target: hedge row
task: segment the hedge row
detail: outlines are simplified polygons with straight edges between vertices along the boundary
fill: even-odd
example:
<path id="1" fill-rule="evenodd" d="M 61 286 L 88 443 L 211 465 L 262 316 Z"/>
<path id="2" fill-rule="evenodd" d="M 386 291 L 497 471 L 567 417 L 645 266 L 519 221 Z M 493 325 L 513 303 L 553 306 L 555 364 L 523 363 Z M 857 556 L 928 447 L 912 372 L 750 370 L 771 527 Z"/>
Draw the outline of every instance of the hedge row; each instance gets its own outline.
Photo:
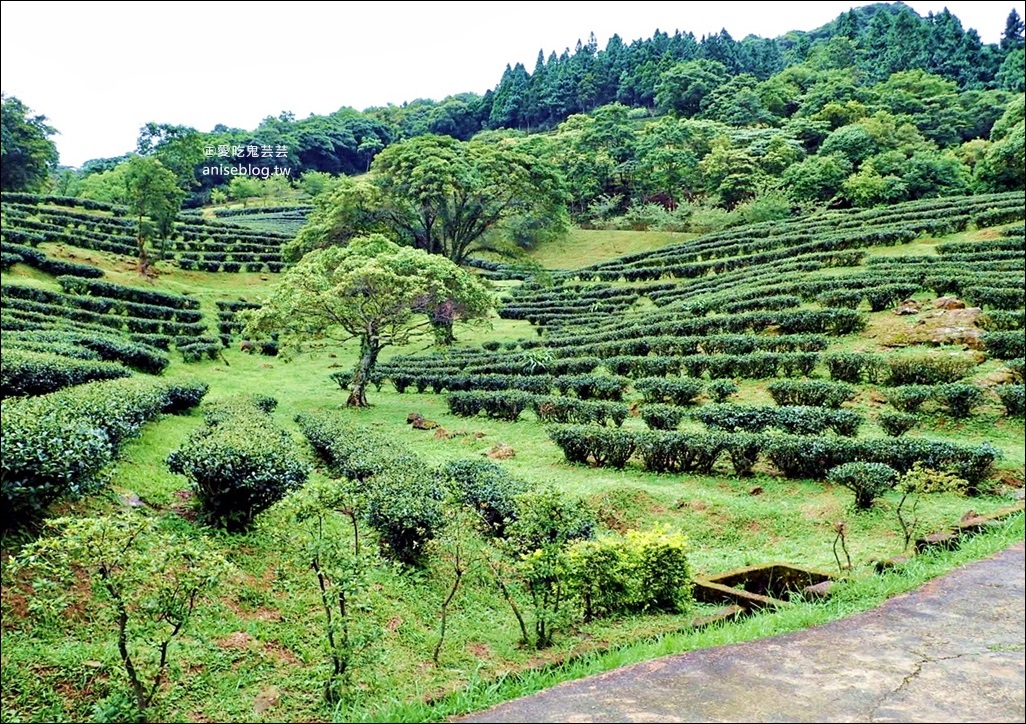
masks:
<path id="1" fill-rule="evenodd" d="M 913 438 L 857 439 L 838 437 L 711 432 L 698 434 L 685 432 L 631 431 L 580 425 L 550 427 L 549 436 L 561 449 L 568 462 L 623 469 L 632 459 L 637 459 L 643 469 L 651 472 L 709 474 L 724 453 L 730 458 L 736 475 L 749 475 L 760 458 L 769 461 L 784 477 L 824 479 L 832 468 L 851 462 L 871 462 L 887 464 L 902 474 L 918 462 L 928 468 L 950 472 L 967 481 L 976 491 L 990 474 L 1000 451 L 989 444 L 970 446 Z"/>
<path id="2" fill-rule="evenodd" d="M 854 411 L 802 406 L 764 407 L 720 404 L 705 406 L 695 411 L 694 417 L 710 428 L 731 432 L 761 432 L 769 428 L 775 428 L 790 434 L 801 435 L 817 435 L 829 429 L 842 436 L 854 437 L 865 418 Z"/>
<path id="3" fill-rule="evenodd" d="M 442 492 L 439 480 L 420 459 L 397 445 L 381 439 L 379 435 L 341 419 L 336 413 L 322 412 L 297 416 L 296 421 L 320 459 L 326 463 L 331 473 L 359 483 L 363 502 L 356 510 L 378 534 L 383 554 L 405 565 L 416 565 L 422 562 L 427 544 L 441 527 L 443 520 L 441 504 Z"/>
<path id="4" fill-rule="evenodd" d="M 110 362 L 116 362 L 139 371 L 151 374 L 161 374 L 170 362 L 169 358 L 153 346 L 130 341 L 111 334 L 60 329 L 38 330 L 11 333 L 7 331 L 5 325 L 5 341 L 9 340 L 16 346 L 27 344 L 39 348 L 63 346 L 87 351 L 99 359 Z"/>
<path id="5" fill-rule="evenodd" d="M 0 398 L 43 395 L 65 388 L 90 382 L 128 377 L 132 372 L 117 363 L 69 358 L 55 354 L 14 348 L 8 348 L 0 359 Z"/>
<path id="6" fill-rule="evenodd" d="M 141 289 L 105 282 L 84 280 L 68 276 L 63 276 L 56 279 L 67 293 L 113 298 L 136 303 L 168 307 L 179 309 L 199 309 L 200 304 L 199 300 L 185 296 L 162 292 Z"/>
<path id="7" fill-rule="evenodd" d="M 892 388 L 885 392 L 888 401 L 897 409 L 906 413 L 915 413 L 928 401 L 934 401 L 956 418 L 965 418 L 971 416 L 975 408 L 985 402 L 985 392 L 975 385 L 964 383 L 949 383 L 938 385 L 909 385 Z"/>
<path id="8" fill-rule="evenodd" d="M 38 270 L 51 275 L 67 275 L 88 278 L 98 278 L 103 276 L 103 271 L 97 267 L 58 260 L 51 258 L 44 253 L 31 247 L 3 241 L 0 247 L 5 255 L 14 255 L 20 258 L 15 263 L 19 261 Z M 9 264 L 4 263 L 4 268 L 8 268 Z"/>
<path id="9" fill-rule="evenodd" d="M 113 461 L 121 445 L 138 431 L 144 423 L 162 412 L 180 412 L 198 403 L 207 390 L 205 383 L 163 383 L 142 377 L 88 383 L 41 396 L 8 400 L 2 405 L 2 461 L 2 511 L 0 521 L 4 529 L 20 528 L 41 519 L 50 504 L 60 498 L 89 491 L 99 483 L 101 471 Z"/>

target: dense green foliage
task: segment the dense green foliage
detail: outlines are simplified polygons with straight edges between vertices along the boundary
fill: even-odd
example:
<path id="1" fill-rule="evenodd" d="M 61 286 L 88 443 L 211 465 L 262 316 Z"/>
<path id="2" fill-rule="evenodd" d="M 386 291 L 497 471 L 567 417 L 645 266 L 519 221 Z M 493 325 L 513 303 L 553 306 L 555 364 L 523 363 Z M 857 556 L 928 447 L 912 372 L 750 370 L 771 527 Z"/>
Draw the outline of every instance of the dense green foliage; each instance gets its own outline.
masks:
<path id="1" fill-rule="evenodd" d="M 35 115 L 16 97 L 3 95 L 0 111 L 0 122 L 2 126 L 2 143 L 0 151 L 0 189 L 5 192 L 37 192 L 43 190 L 57 166 L 58 156 L 55 144 L 51 138 L 57 131 L 48 125 L 46 116 Z"/>
<path id="2" fill-rule="evenodd" d="M 66 496 L 75 496 L 95 488 L 101 481 L 100 473 L 113 461 L 121 445 L 137 433 L 144 423 L 163 412 L 179 412 L 197 403 L 207 389 L 203 383 L 169 384 L 138 378 L 84 384 L 42 396 L 4 401 L 2 416 L 2 467 L 3 529 L 20 528 L 38 521 L 52 502 Z"/>
<path id="3" fill-rule="evenodd" d="M 873 501 L 880 497 L 888 490 L 894 487 L 898 480 L 898 472 L 886 465 L 878 463 L 862 463 L 856 462 L 843 464 L 830 470 L 827 478 L 829 482 L 849 488 L 855 493 L 855 507 L 860 510 L 867 510 L 872 507 Z"/>
<path id="4" fill-rule="evenodd" d="M 304 483 L 310 470 L 296 452 L 291 436 L 272 422 L 269 413 L 277 403 L 273 398 L 237 398 L 210 405 L 204 413 L 206 425 L 191 436 L 180 449 L 171 452 L 166 461 L 170 470 L 187 478 L 205 519 L 211 524 L 231 532 L 246 531 L 253 523 L 255 516 Z"/>

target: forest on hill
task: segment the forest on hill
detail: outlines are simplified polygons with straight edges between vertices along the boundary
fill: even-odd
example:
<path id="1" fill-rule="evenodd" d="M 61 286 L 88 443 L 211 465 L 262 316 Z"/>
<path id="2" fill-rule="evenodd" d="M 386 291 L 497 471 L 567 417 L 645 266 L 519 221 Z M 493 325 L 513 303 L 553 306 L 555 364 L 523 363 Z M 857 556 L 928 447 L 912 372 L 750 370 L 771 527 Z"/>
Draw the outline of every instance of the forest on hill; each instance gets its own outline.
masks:
<path id="1" fill-rule="evenodd" d="M 385 147 L 423 135 L 515 141 L 531 138 L 530 152 L 555 164 L 567 180 L 571 215 L 576 222 L 605 221 L 634 210 L 627 226 L 684 228 L 688 225 L 644 206 L 655 204 L 672 213 L 681 202 L 728 210 L 762 198 L 764 208 L 751 212 L 754 220 L 809 204 L 864 206 L 943 195 L 1022 188 L 1021 130 L 1024 57 L 1023 19 L 1012 9 L 999 43 L 986 44 L 948 11 L 922 17 L 900 2 L 855 8 L 814 32 L 790 32 L 778 38 L 732 38 L 726 31 L 696 39 L 691 33 L 657 31 L 649 38 L 626 42 L 614 35 L 601 50 L 593 37 L 560 54 L 540 52 L 535 68 L 507 67 L 495 88 L 482 95 L 467 93 L 436 101 L 420 99 L 361 111 L 344 107 L 332 114 L 299 119 L 288 113 L 266 118 L 254 131 L 218 126 L 209 132 L 152 121 L 141 130 L 136 153 L 158 159 L 179 178 L 187 207 L 251 195 L 272 196 L 306 177 L 310 189 L 323 187 L 326 176 L 363 174 Z M 76 171 L 65 169 L 48 180 L 51 192 L 103 201 L 117 201 L 117 176 L 109 175 L 126 157 L 92 160 Z M 210 173 L 212 166 L 243 162 L 251 172 L 247 179 Z M 5 177 L 4 190 L 41 190 Z"/>

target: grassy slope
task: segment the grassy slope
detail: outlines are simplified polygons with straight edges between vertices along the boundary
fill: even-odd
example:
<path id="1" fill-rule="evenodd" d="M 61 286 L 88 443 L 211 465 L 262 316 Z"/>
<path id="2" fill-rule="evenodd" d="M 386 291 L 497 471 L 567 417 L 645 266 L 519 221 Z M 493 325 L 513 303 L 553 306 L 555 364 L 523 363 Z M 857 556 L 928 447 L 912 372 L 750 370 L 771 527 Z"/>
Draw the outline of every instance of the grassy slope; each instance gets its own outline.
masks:
<path id="1" fill-rule="evenodd" d="M 698 235 L 669 232 L 651 232 L 584 230 L 575 228 L 563 239 L 544 244 L 530 253 L 531 258 L 542 266 L 549 269 L 577 269 L 630 254 L 656 250 L 670 244 L 690 240 Z"/>
<path id="2" fill-rule="evenodd" d="M 343 413 L 416 451 L 429 463 L 479 455 L 501 441 L 518 452 L 506 465 L 516 474 L 534 482 L 551 482 L 590 500 L 610 527 L 634 527 L 664 520 L 689 532 L 696 569 L 710 572 L 776 560 L 834 569 L 834 521 L 847 520 L 855 581 L 829 606 L 801 606 L 707 633 L 668 634 L 687 623 L 681 616 L 639 617 L 578 627 L 578 636 L 559 636 L 555 648 L 542 654 L 517 647 L 513 618 L 479 569 L 471 575 L 453 613 L 441 668 L 430 663 L 438 604 L 446 592 L 444 576 L 402 576 L 387 568 L 379 572 L 366 623 L 379 636 L 369 658 L 356 668 L 354 698 L 338 710 L 325 709 L 319 697 L 324 662 L 313 578 L 294 554 L 297 544 L 285 521 L 270 510 L 254 532 L 233 538 L 192 527 L 182 496 L 186 481 L 167 472 L 163 460 L 201 422 L 198 413 L 152 423 L 128 448 L 112 477 L 112 490 L 68 506 L 74 510 L 107 510 L 119 504 L 114 494 L 135 493 L 155 511 L 196 535 L 208 535 L 238 568 L 196 620 L 176 650 L 172 681 L 152 716 L 169 720 L 427 720 L 491 703 L 558 680 L 658 654 L 762 636 L 824 621 L 868 606 L 970 557 L 984 554 L 1022 535 L 1021 521 L 957 554 L 917 563 L 905 576 L 872 577 L 868 561 L 901 551 L 892 495 L 870 513 L 852 514 L 849 492 L 806 481 L 789 481 L 761 474 L 747 481 L 725 476 L 683 477 L 568 466 L 541 427 L 528 418 L 513 424 L 481 419 L 467 421 L 448 415 L 443 396 L 397 394 L 389 388 L 371 394 L 373 409 Z M 88 719 L 92 705 L 118 689 L 117 654 L 105 620 L 77 610 L 61 621 L 35 622 L 22 617 L 26 600 L 5 590 L 3 608 L 4 721 Z M 199 376 L 210 384 L 209 400 L 245 391 L 269 394 L 281 400 L 275 418 L 301 439 L 291 420 L 297 412 L 341 407 L 345 397 L 326 375 L 351 363 L 354 349 L 322 349 L 289 362 L 226 350 L 226 362 L 174 363 L 168 376 Z M 211 321 L 215 299 L 255 298 L 274 283 L 275 275 L 174 273 L 146 282 L 133 275 L 127 262 L 84 251 L 52 248 L 50 254 L 104 265 L 112 281 L 197 295 Z M 933 416 L 930 435 L 964 442 L 992 441 L 1006 452 L 1001 467 L 1022 477 L 1024 427 L 990 406 L 966 424 Z M 556 267 L 582 266 L 623 250 L 617 244 L 658 246 L 672 240 L 584 231 L 562 248 L 544 250 L 539 260 Z M 1009 504 L 1008 497 L 983 497 L 972 500 L 937 494 L 921 504 L 925 528 L 951 524 L 970 508 L 983 513 Z M 653 637 L 654 643 L 635 643 L 620 653 L 589 656 L 565 670 L 519 677 L 505 675 L 593 647 L 626 644 Z M 527 323 L 497 320 L 491 330 L 465 330 L 460 337 L 467 344 L 535 336 Z M 410 411 L 418 411 L 449 429 L 481 434 L 442 440 L 404 424 Z M 47 280 L 18 266 L 3 280 L 46 285 Z M 432 709 L 414 703 L 471 685 L 470 693 L 454 695 Z M 759 383 L 744 383 L 742 401 L 769 402 Z M 874 316 L 874 328 L 915 322 L 885 314 Z M 856 403 L 865 411 L 879 406 L 870 389 Z M 257 714 L 257 701 L 278 695 L 278 704 Z M 929 242 L 895 249 L 924 254 Z M 871 349 L 876 341 L 866 336 L 856 343 Z"/>

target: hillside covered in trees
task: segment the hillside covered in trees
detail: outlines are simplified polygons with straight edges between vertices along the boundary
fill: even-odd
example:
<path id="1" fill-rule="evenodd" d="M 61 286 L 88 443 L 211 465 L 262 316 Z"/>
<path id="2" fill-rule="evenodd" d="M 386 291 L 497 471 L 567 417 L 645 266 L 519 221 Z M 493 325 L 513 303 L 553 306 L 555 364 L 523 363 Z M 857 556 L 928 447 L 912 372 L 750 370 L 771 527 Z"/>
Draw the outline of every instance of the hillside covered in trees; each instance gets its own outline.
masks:
<path id="1" fill-rule="evenodd" d="M 344 107 L 331 114 L 298 119 L 289 113 L 266 118 L 254 131 L 218 126 L 209 132 L 154 122 L 142 128 L 136 152 L 154 156 L 179 177 L 188 206 L 240 196 L 260 178 L 237 179 L 205 173 L 211 164 L 242 154 L 249 167 L 315 183 L 318 175 L 365 174 L 380 150 L 400 141 L 431 133 L 466 140 L 482 134 L 493 141 L 533 136 L 533 151 L 558 164 L 567 181 L 572 215 L 576 221 L 602 220 L 654 202 L 670 213 L 683 201 L 727 210 L 763 198 L 770 214 L 805 203 L 863 206 L 949 194 L 1022 188 L 1023 22 L 1013 9 L 998 44 L 986 44 L 948 11 L 923 18 L 901 2 L 855 8 L 815 31 L 735 40 L 725 31 L 696 39 L 691 33 L 657 31 L 649 38 L 627 42 L 614 35 L 601 50 L 594 37 L 560 53 L 540 51 L 534 69 L 508 65 L 494 89 L 482 94 L 464 93 L 437 101 L 420 99 L 361 111 Z M 125 157 L 89 161 L 78 172 L 64 171 L 53 192 L 118 203 L 109 174 Z M 634 227 L 657 212 L 637 210 Z M 680 220 L 660 219 L 665 226 L 681 228 Z M 17 188 L 5 178 L 4 190 L 40 190 Z"/>

